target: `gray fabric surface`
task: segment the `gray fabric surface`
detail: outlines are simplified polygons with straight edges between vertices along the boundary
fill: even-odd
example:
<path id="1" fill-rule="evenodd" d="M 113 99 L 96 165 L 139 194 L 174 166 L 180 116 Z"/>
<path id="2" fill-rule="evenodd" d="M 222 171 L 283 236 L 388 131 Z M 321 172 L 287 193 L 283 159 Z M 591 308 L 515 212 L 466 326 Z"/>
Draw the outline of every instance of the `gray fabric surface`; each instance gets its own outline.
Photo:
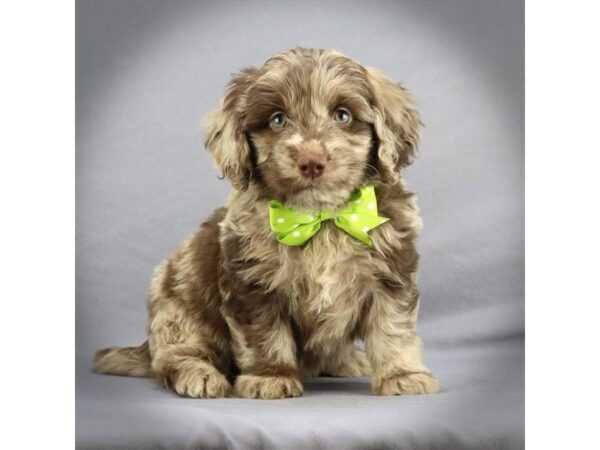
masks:
<path id="1" fill-rule="evenodd" d="M 305 382 L 305 394 L 302 398 L 271 401 L 238 399 L 195 400 L 179 398 L 164 390 L 152 380 L 103 376 L 89 371 L 89 360 L 79 360 L 77 408 L 78 449 L 146 449 L 157 448 L 180 449 L 311 449 L 522 449 L 524 444 L 523 343 L 519 338 L 483 345 L 474 344 L 426 352 L 427 362 L 441 379 L 443 392 L 435 395 L 398 397 L 379 397 L 370 395 L 368 379 L 364 378 L 343 379 L 321 378 Z"/>
<path id="2" fill-rule="evenodd" d="M 77 1 L 76 171 L 77 210 L 76 265 L 77 441 L 82 448 L 189 448 L 227 445 L 240 448 L 325 446 L 367 448 L 520 448 L 523 434 L 523 299 L 524 295 L 523 32 L 523 1 L 267 2 L 123 1 Z M 230 184 L 218 180 L 202 144 L 199 120 L 217 104 L 231 73 L 246 65 L 258 65 L 278 50 L 298 46 L 335 48 L 391 75 L 415 95 L 425 126 L 419 159 L 406 172 L 407 183 L 418 195 L 426 228 L 417 244 L 421 255 L 420 284 L 421 288 L 420 331 L 426 346 L 426 361 L 440 378 L 444 392 L 435 396 L 386 399 L 368 396 L 366 383 L 353 380 L 319 380 L 308 383 L 306 397 L 277 403 L 232 399 L 211 401 L 185 400 L 165 392 L 151 381 L 102 376 L 89 373 L 93 351 L 102 346 L 138 344 L 145 339 L 145 299 L 152 270 L 226 198 Z"/>

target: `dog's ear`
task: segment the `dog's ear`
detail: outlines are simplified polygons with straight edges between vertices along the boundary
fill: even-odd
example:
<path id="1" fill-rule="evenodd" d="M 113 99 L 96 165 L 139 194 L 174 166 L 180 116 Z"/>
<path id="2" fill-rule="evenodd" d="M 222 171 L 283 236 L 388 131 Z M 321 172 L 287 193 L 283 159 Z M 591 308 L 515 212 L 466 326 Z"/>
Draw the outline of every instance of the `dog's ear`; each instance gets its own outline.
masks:
<path id="1" fill-rule="evenodd" d="M 383 181 L 394 183 L 398 178 L 398 173 L 401 168 L 410 164 L 415 156 L 419 140 L 421 127 L 420 116 L 414 105 L 411 95 L 403 88 L 382 73 L 372 68 L 367 69 L 368 78 L 373 94 L 374 123 L 373 123 L 378 143 L 378 157 L 381 168 Z"/>
<path id="2" fill-rule="evenodd" d="M 245 93 L 256 77 L 257 68 L 246 68 L 232 78 L 225 95 L 221 102 L 220 108 L 214 111 L 207 117 L 206 124 L 207 131 L 204 145 L 211 155 L 215 165 L 222 175 L 230 179 L 235 189 L 246 190 L 252 175 L 252 159 L 250 145 L 243 124 L 244 112 L 246 100 Z"/>

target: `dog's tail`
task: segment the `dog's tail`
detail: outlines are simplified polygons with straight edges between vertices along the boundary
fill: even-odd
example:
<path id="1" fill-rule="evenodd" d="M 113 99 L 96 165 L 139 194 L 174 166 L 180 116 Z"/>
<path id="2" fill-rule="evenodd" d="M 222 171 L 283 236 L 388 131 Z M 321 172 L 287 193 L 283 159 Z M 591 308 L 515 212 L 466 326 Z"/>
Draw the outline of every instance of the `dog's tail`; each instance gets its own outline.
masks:
<path id="1" fill-rule="evenodd" d="M 112 347 L 99 350 L 95 354 L 93 366 L 96 372 L 107 374 L 140 377 L 153 377 L 153 372 L 151 366 L 151 358 L 149 350 L 148 341 L 137 347 Z"/>

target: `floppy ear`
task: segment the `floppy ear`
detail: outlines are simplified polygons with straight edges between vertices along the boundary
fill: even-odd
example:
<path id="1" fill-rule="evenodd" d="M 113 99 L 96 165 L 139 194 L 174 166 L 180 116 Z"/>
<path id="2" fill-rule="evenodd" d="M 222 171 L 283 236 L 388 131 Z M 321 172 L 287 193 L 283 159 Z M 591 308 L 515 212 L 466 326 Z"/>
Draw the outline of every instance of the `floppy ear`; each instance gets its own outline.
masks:
<path id="1" fill-rule="evenodd" d="M 397 181 L 400 168 L 409 165 L 414 158 L 417 149 L 421 127 L 420 116 L 414 105 L 410 94 L 384 74 L 372 68 L 368 68 L 367 73 L 374 97 L 374 126 L 379 145 L 378 152 L 378 158 L 380 163 L 383 181 L 393 183 Z"/>
<path id="2" fill-rule="evenodd" d="M 220 108 L 214 111 L 207 117 L 206 124 L 207 131 L 204 145 L 211 155 L 214 163 L 223 176 L 230 179 L 234 188 L 240 190 L 247 189 L 252 173 L 252 163 L 250 145 L 243 124 L 244 109 L 246 100 L 245 93 L 252 81 L 257 70 L 253 68 L 242 69 L 239 74 L 233 76 L 226 93 L 221 102 Z"/>

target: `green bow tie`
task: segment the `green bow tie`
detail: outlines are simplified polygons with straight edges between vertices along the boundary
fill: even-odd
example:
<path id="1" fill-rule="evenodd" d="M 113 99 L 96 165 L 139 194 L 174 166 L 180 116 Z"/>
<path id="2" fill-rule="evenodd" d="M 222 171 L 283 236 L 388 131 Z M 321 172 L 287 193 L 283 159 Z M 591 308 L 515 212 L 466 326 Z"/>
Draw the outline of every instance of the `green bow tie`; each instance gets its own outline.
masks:
<path id="1" fill-rule="evenodd" d="M 336 212 L 321 211 L 317 212 L 298 212 L 291 208 L 285 207 L 282 203 L 275 201 L 270 201 L 270 228 L 277 233 L 277 240 L 285 245 L 299 246 L 305 243 L 318 232 L 323 221 L 333 219 L 336 226 L 340 228 L 350 235 L 372 247 L 368 232 L 389 220 L 389 218 L 378 216 L 375 191 L 373 185 L 366 185 L 352 193 L 349 203 L 342 209 Z"/>

